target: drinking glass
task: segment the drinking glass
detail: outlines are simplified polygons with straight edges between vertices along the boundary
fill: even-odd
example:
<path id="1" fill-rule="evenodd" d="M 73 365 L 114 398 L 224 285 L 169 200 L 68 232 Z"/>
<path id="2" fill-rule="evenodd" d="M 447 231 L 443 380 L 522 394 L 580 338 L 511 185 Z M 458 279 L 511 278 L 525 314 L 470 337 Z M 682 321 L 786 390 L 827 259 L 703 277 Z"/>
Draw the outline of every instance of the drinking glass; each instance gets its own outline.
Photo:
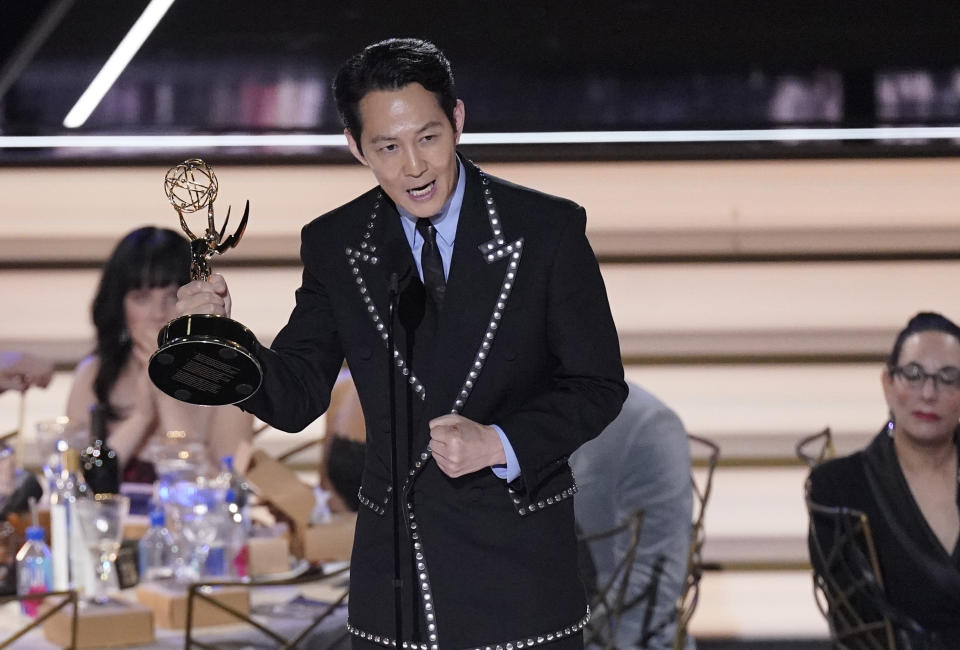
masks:
<path id="1" fill-rule="evenodd" d="M 155 482 L 153 499 L 156 504 L 165 504 L 169 499 L 171 486 L 180 481 L 194 481 L 199 477 L 205 476 L 209 471 L 206 447 L 202 436 L 187 433 L 183 431 L 173 430 L 166 432 L 164 436 L 153 436 L 140 457 L 146 460 L 152 462 L 156 470 L 157 478 Z"/>
<path id="2" fill-rule="evenodd" d="M 171 526 L 185 543 L 181 545 L 186 555 L 176 568 L 176 576 L 178 580 L 187 582 L 200 579 L 204 574 L 204 570 L 211 548 L 215 543 L 222 528 L 223 510 L 226 488 L 214 481 L 200 478 L 193 481 L 177 481 L 170 486 L 166 503 L 166 508 Z"/>
<path id="3" fill-rule="evenodd" d="M 48 486 L 52 486 L 61 471 L 61 453 L 65 447 L 80 449 L 86 446 L 88 435 L 86 431 L 79 427 L 76 421 L 72 421 L 66 416 L 42 420 L 36 423 L 36 445 L 43 472 L 48 482 Z"/>
<path id="4" fill-rule="evenodd" d="M 124 524 L 129 511 L 130 501 L 127 496 L 111 494 L 98 494 L 92 499 L 77 499 L 76 506 L 81 532 L 84 541 L 93 555 L 97 577 L 96 593 L 91 599 L 96 603 L 105 603 L 109 600 L 107 593 L 116 557 L 121 544 Z"/>

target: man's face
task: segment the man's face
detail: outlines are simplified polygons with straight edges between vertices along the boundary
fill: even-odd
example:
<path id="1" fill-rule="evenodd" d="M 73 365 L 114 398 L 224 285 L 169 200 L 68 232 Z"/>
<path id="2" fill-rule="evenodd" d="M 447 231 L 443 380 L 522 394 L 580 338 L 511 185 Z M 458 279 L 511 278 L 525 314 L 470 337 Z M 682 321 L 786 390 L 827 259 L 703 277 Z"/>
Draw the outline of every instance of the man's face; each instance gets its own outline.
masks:
<path id="1" fill-rule="evenodd" d="M 358 108 L 362 127 L 361 138 L 362 152 L 349 130 L 345 131 L 351 151 L 360 162 L 370 168 L 382 188 L 395 204 L 416 217 L 432 217 L 437 215 L 454 190 L 457 182 L 457 164 L 455 152 L 463 127 L 465 113 L 463 104 L 459 99 L 454 110 L 455 130 L 433 93 L 416 82 L 395 90 L 377 90 L 369 92 L 360 100 Z"/>

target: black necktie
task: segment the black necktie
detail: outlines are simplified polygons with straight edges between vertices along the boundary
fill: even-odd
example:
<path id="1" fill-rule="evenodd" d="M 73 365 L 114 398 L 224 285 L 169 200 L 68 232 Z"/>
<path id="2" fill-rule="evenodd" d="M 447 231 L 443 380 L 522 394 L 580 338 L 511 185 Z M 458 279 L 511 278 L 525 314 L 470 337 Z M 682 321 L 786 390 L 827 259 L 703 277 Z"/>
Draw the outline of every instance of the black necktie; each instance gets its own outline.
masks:
<path id="1" fill-rule="evenodd" d="M 428 218 L 417 218 L 416 228 L 424 240 L 421 252 L 421 262 L 425 289 L 438 309 L 442 307 L 445 291 L 445 280 L 442 261 L 436 238 L 436 230 Z"/>

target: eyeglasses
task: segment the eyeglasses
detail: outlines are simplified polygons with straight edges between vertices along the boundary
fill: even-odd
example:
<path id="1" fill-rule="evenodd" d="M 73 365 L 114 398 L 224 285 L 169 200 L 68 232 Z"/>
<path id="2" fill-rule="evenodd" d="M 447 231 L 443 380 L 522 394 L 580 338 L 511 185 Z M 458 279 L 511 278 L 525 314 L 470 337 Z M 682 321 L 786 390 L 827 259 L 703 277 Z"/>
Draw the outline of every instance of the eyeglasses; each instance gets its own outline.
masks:
<path id="1" fill-rule="evenodd" d="M 895 366 L 890 368 L 891 375 L 895 376 L 899 375 L 910 388 L 920 390 L 925 384 L 927 379 L 932 379 L 936 388 L 941 389 L 960 390 L 960 368 L 949 366 L 943 367 L 933 373 L 928 373 L 918 364 L 913 363 L 902 366 Z"/>

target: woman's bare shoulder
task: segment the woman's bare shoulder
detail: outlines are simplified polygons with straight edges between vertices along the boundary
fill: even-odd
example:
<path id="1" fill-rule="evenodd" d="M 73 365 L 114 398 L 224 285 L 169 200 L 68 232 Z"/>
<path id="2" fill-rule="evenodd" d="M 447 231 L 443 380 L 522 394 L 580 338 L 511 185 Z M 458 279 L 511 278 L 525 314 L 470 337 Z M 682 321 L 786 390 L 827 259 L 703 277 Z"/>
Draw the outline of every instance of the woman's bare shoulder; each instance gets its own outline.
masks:
<path id="1" fill-rule="evenodd" d="M 100 366 L 100 360 L 99 356 L 95 354 L 91 354 L 80 361 L 77 365 L 74 372 L 74 381 L 81 377 L 94 377 L 98 371 Z"/>

